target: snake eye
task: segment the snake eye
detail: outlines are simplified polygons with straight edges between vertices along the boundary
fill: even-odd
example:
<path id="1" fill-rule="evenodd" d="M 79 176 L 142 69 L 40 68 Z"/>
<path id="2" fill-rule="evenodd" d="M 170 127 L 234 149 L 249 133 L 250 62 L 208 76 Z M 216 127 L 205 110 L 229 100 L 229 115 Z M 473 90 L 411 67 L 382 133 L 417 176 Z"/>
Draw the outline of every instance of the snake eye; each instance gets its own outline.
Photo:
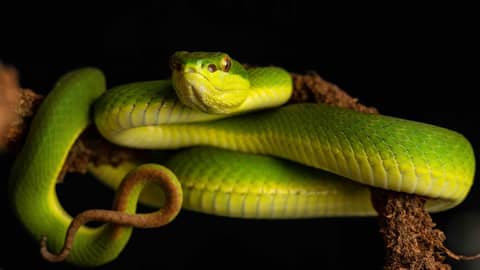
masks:
<path id="1" fill-rule="evenodd" d="M 215 64 L 209 64 L 208 67 L 209 72 L 213 73 L 214 72 L 218 69 L 217 68 Z"/>
<path id="2" fill-rule="evenodd" d="M 228 72 L 230 70 L 231 66 L 232 62 L 231 64 L 231 59 L 227 57 L 225 57 L 224 59 L 223 57 L 222 64 L 222 69 L 224 72 Z"/>

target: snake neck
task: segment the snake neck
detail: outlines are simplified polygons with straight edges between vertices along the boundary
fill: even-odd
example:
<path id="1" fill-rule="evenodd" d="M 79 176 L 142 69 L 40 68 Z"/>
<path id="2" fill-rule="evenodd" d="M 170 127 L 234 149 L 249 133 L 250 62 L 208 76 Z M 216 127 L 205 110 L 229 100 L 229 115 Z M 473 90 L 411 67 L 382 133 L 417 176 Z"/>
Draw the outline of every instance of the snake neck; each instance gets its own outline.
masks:
<path id="1" fill-rule="evenodd" d="M 288 101 L 293 91 L 291 75 L 281 68 L 273 67 L 262 67 L 260 68 L 251 68 L 247 69 L 250 80 L 251 86 L 249 90 L 249 94 L 243 103 L 238 108 L 234 114 L 237 114 L 254 110 L 265 109 L 281 106 Z"/>

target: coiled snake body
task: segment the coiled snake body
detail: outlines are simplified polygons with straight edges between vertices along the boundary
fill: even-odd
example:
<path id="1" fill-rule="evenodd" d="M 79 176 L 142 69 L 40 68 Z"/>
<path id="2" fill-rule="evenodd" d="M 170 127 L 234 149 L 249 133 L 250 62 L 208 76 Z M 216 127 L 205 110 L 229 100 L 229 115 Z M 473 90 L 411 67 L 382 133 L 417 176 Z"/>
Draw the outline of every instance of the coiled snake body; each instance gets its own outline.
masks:
<path id="1" fill-rule="evenodd" d="M 88 214 L 73 227 L 78 231 L 72 245 L 62 251 L 70 262 L 82 265 L 98 265 L 113 260 L 126 245 L 132 229 L 118 224 L 148 227 L 163 225 L 174 218 L 183 202 L 183 207 L 211 214 L 250 218 L 295 218 L 331 216 L 373 215 L 368 186 L 422 195 L 432 199 L 427 202 L 428 210 L 439 211 L 458 205 L 466 196 L 473 182 L 475 163 L 472 147 L 463 136 L 453 131 L 431 125 L 385 116 L 366 114 L 319 104 L 299 104 L 277 107 L 287 101 L 292 91 L 291 78 L 283 69 L 273 67 L 244 69 L 239 63 L 222 53 L 196 53 L 178 52 L 171 58 L 172 80 L 134 83 L 116 87 L 104 93 L 105 81 L 100 71 L 88 68 L 75 71 L 64 76 L 45 100 L 34 118 L 27 140 L 13 167 L 10 182 L 10 194 L 16 213 L 29 232 L 37 239 L 47 235 L 48 249 L 59 252 L 65 241 L 65 233 L 72 219 L 59 204 L 55 191 L 55 183 L 69 149 L 90 120 L 89 110 L 94 103 L 93 113 L 96 125 L 101 134 L 113 143 L 128 147 L 154 149 L 175 149 L 188 147 L 164 162 L 166 167 L 153 164 L 139 167 L 128 175 L 135 180 L 124 180 L 120 189 L 129 191 L 117 196 L 115 211 Z M 130 162 L 115 168 L 104 165 L 90 167 L 92 173 L 111 186 L 118 186 L 123 175 L 138 164 Z M 134 214 L 138 196 L 142 202 L 163 208 L 152 214 Z M 89 220 L 112 222 L 96 229 L 80 226 Z M 140 179 L 160 179 L 161 190 Z"/>

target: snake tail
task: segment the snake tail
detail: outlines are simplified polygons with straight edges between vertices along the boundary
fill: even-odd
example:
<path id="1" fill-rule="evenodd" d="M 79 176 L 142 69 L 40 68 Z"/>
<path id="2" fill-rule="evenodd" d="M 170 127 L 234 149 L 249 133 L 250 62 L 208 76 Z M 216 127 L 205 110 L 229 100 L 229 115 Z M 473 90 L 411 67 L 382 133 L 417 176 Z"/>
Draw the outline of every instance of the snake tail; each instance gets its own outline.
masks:
<path id="1" fill-rule="evenodd" d="M 104 264 L 116 258 L 128 241 L 132 230 L 132 226 L 121 226 L 111 223 L 95 228 L 80 225 L 90 220 L 109 221 L 136 226 L 152 224 L 157 225 L 167 221 L 162 218 L 155 224 L 149 222 L 162 214 L 158 212 L 132 217 L 136 209 L 136 202 L 144 181 L 126 181 L 117 198 L 115 205 L 122 213 L 105 212 L 105 216 L 97 214 L 101 212 L 87 212 L 74 219 L 61 206 L 56 193 L 55 186 L 69 150 L 83 130 L 90 124 L 90 109 L 92 104 L 105 90 L 105 78 L 100 70 L 93 68 L 85 68 L 70 72 L 59 79 L 54 88 L 45 99 L 33 118 L 25 144 L 16 159 L 12 168 L 9 181 L 9 192 L 11 204 L 16 215 L 33 238 L 39 240 L 47 238 L 48 250 L 60 255 L 61 259 L 67 253 L 66 261 L 81 266 L 95 266 Z M 148 170 L 159 169 L 173 184 L 162 187 L 180 187 L 173 173 L 162 167 L 141 167 Z M 177 207 L 181 202 L 175 194 L 177 199 L 172 200 L 172 207 Z M 150 179 L 150 174 L 135 172 L 133 176 L 143 175 Z M 162 208 L 161 212 L 175 212 L 168 208 Z M 70 239 L 76 230 L 75 242 Z M 70 232 L 66 237 L 65 233 L 70 225 Z M 47 254 L 45 246 L 41 253 Z M 139 183 L 129 187 L 134 182 Z M 56 256 L 50 256 L 53 261 Z"/>
<path id="2" fill-rule="evenodd" d="M 117 192 L 113 210 L 94 209 L 85 211 L 76 216 L 71 223 L 67 231 L 66 238 L 63 248 L 59 254 L 54 254 L 48 251 L 46 242 L 48 237 L 43 237 L 41 243 L 41 253 L 44 258 L 51 262 L 59 262 L 64 260 L 70 253 L 76 233 L 81 226 L 89 222 L 94 221 L 112 223 L 117 225 L 130 226 L 138 228 L 156 228 L 167 224 L 173 220 L 179 212 L 182 206 L 182 190 L 179 183 L 174 175 L 169 170 L 162 166 L 154 164 L 144 164 L 129 172 L 123 179 Z M 151 182 L 158 184 L 162 189 L 165 195 L 164 206 L 155 212 L 146 214 L 133 214 L 122 212 L 128 209 L 129 203 L 137 201 L 140 193 L 146 185 L 144 185 Z M 133 195 L 137 199 L 131 200 Z"/>

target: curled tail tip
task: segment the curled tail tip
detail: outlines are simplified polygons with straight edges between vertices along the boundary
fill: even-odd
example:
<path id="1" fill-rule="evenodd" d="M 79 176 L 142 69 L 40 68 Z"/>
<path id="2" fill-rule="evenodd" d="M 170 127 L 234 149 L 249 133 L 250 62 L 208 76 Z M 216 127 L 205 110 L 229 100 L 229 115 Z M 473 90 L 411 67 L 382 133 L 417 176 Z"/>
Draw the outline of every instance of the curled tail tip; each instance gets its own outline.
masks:
<path id="1" fill-rule="evenodd" d="M 40 252 L 42 257 L 46 260 L 53 263 L 64 261 L 66 258 L 70 253 L 70 248 L 64 248 L 59 254 L 55 254 L 49 251 L 47 245 L 47 236 L 43 236 L 41 237 L 40 246 Z"/>

